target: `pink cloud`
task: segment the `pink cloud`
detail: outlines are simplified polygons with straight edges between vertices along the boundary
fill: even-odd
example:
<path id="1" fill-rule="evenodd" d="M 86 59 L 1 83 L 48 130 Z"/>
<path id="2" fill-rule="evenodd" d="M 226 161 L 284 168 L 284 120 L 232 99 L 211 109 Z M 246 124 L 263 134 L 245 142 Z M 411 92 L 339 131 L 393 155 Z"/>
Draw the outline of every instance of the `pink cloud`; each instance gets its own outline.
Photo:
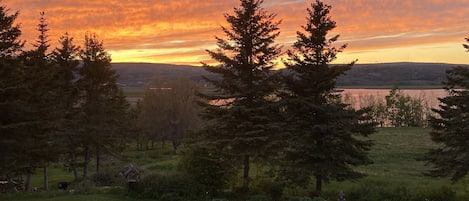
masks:
<path id="1" fill-rule="evenodd" d="M 28 41 L 34 41 L 37 34 L 35 30 L 40 11 L 45 11 L 50 30 L 50 39 L 54 46 L 60 35 L 67 31 L 74 37 L 77 43 L 81 42 L 83 36 L 86 31 L 95 31 L 108 50 L 115 51 L 137 49 L 163 49 L 192 48 L 189 57 L 194 58 L 197 53 L 204 59 L 206 55 L 204 49 L 215 44 L 214 35 L 223 36 L 220 26 L 225 24 L 223 13 L 232 13 L 233 7 L 239 4 L 238 0 L 207 0 L 203 1 L 183 0 L 104 0 L 100 1 L 70 0 L 27 0 L 5 0 L 1 2 L 13 11 L 20 10 L 20 16 L 18 20 L 22 25 L 23 37 Z M 421 0 L 417 1 L 385 0 L 325 0 L 332 6 L 332 18 L 336 21 L 338 26 L 334 33 L 340 33 L 342 42 L 348 42 L 351 50 L 362 50 L 450 42 L 460 43 L 469 33 L 469 15 L 469 0 Z M 279 42 L 288 47 L 295 38 L 295 34 L 305 22 L 306 10 L 311 1 L 297 0 L 265 0 L 265 9 L 278 14 L 278 20 L 282 20 Z M 185 41 L 180 43 L 170 43 L 170 41 Z M 183 52 L 176 57 L 184 57 Z M 165 55 L 169 58 L 173 56 Z"/>

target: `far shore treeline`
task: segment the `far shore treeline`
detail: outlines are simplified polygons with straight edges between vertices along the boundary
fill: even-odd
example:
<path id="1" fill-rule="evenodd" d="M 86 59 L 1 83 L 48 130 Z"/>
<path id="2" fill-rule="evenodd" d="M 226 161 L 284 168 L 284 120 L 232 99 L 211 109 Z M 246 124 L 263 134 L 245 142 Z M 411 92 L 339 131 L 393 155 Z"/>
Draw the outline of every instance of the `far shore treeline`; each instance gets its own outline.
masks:
<path id="1" fill-rule="evenodd" d="M 188 200 L 201 201 L 229 200 L 236 201 L 319 201 L 335 199 L 345 201 L 347 195 L 340 189 L 333 189 L 334 197 L 326 193 L 336 183 L 354 181 L 358 183 L 369 175 L 363 168 L 371 165 L 380 155 L 371 155 L 376 143 L 371 137 L 379 131 L 389 131 L 379 127 L 421 127 L 433 143 L 412 157 L 424 166 L 418 175 L 447 178 L 452 182 L 466 182 L 469 169 L 469 67 L 449 64 L 403 63 L 357 65 L 358 59 L 346 64 L 334 64 L 338 54 L 346 50 L 348 45 L 339 42 L 340 35 L 335 33 L 336 23 L 330 15 L 332 7 L 321 0 L 313 0 L 305 10 L 306 22 L 299 28 L 293 47 L 283 47 L 275 41 L 281 33 L 281 18 L 263 7 L 265 0 L 239 0 L 240 5 L 224 15 L 227 25 L 221 27 L 223 35 L 214 38 L 217 47 L 206 51 L 215 63 L 202 63 L 202 67 L 195 67 L 155 64 L 111 63 L 111 56 L 95 33 L 88 32 L 79 43 L 66 32 L 58 39 L 49 38 L 46 12 L 38 13 L 37 40 L 31 42 L 21 40 L 21 25 L 16 20 L 20 13 L 12 11 L 4 5 L 0 5 L 0 192 L 14 199 L 25 192 L 40 191 L 52 192 L 49 179 L 59 180 L 61 190 L 66 190 L 69 184 L 73 189 L 60 195 L 87 194 L 97 192 L 130 198 L 176 201 Z M 412 192 L 400 182 L 397 188 L 373 194 L 381 200 L 412 201 L 424 200 L 441 201 L 468 200 L 468 193 L 462 190 L 456 192 L 447 188 L 426 194 Z M 348 97 L 339 93 L 339 87 L 390 87 L 389 94 L 382 99 L 367 100 L 368 106 L 354 108 Z M 443 88 L 449 94 L 441 99 L 438 108 L 431 108 L 421 99 L 408 96 L 401 92 L 399 86 L 412 87 Z M 367 187 L 349 191 L 356 200 L 373 200 Z M 142 93 L 131 105 L 127 96 L 133 93 Z M 59 40 L 59 47 L 50 47 L 50 40 Z M 32 185 L 39 176 L 42 183 L 41 188 Z M 32 43 L 32 50 L 25 49 L 25 43 Z M 133 92 L 128 89 L 141 88 L 140 92 Z M 463 44 L 464 49 L 469 52 L 469 44 Z M 160 172 L 150 171 L 156 167 Z M 286 68 L 276 70 L 280 65 Z"/>
<path id="2" fill-rule="evenodd" d="M 358 63 L 353 66 L 351 70 L 347 71 L 344 75 L 339 76 L 337 80 L 337 86 L 340 88 L 372 88 L 389 89 L 396 85 L 403 89 L 441 89 L 446 76 L 445 72 L 450 69 L 457 66 L 463 66 L 465 65 L 451 64 L 429 63 L 392 63 L 370 64 L 362 64 Z M 144 87 L 153 79 L 176 79 L 180 77 L 185 77 L 197 82 L 203 82 L 203 76 L 216 76 L 198 66 L 177 65 L 150 63 L 112 63 L 112 67 L 119 75 L 118 81 L 121 86 L 128 87 Z M 287 74 L 287 69 L 278 69 Z"/>

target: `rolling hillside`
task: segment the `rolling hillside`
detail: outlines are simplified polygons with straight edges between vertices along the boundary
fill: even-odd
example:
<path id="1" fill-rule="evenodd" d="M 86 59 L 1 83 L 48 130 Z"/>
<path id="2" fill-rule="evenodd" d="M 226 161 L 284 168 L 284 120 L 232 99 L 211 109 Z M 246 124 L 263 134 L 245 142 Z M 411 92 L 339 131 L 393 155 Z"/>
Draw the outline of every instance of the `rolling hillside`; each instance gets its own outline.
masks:
<path id="1" fill-rule="evenodd" d="M 433 87 L 437 88 L 441 86 L 442 81 L 445 80 L 445 71 L 457 65 L 453 64 L 425 63 L 386 63 L 382 64 L 360 64 L 356 65 L 345 75 L 339 78 L 338 82 L 338 86 L 343 87 L 388 87 L 396 84 L 402 87 Z M 203 82 L 202 76 L 213 76 L 201 67 L 164 64 L 134 63 L 114 63 L 113 67 L 120 76 L 118 81 L 121 86 L 136 87 L 143 87 L 153 79 L 174 79 L 180 77 L 186 77 L 198 82 Z"/>

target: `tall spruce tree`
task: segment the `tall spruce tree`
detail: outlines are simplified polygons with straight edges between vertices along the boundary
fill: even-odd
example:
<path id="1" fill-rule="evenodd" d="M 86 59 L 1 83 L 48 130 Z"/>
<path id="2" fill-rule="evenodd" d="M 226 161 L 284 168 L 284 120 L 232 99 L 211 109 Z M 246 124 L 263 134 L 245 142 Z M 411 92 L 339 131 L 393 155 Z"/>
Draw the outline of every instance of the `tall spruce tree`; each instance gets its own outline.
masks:
<path id="1" fill-rule="evenodd" d="M 126 126 L 130 119 L 128 119 L 129 105 L 125 98 L 122 91 L 118 86 L 116 82 L 118 76 L 115 71 L 111 69 L 111 60 L 110 56 L 105 50 L 102 43 L 98 39 L 95 34 L 86 34 L 84 46 L 80 53 L 80 57 L 83 61 L 83 65 L 79 70 L 80 79 L 78 80 L 78 84 L 80 92 L 80 126 L 81 124 L 80 134 L 84 149 L 84 168 L 83 177 L 88 177 L 88 165 L 90 161 L 91 151 L 95 151 L 96 165 L 96 172 L 99 173 L 100 161 L 100 157 L 102 153 L 117 154 L 121 147 L 122 139 L 125 136 Z"/>
<path id="2" fill-rule="evenodd" d="M 202 117 L 210 123 L 200 132 L 200 136 L 205 143 L 206 147 L 210 147 L 221 153 L 226 154 L 237 159 L 236 163 L 242 165 L 243 185 L 244 189 L 248 191 L 250 166 L 251 162 L 267 152 L 271 144 L 271 137 L 274 126 L 271 120 L 273 111 L 270 107 L 273 100 L 269 97 L 276 89 L 275 75 L 272 71 L 274 61 L 280 53 L 280 47 L 274 44 L 275 40 L 279 35 L 279 27 L 280 21 L 275 21 L 276 14 L 271 14 L 261 7 L 263 0 L 241 0 L 241 6 L 234 9 L 234 14 L 224 14 L 230 27 L 221 27 L 227 39 L 216 37 L 218 49 L 214 51 L 207 50 L 208 54 L 220 64 L 216 66 L 205 65 L 206 70 L 215 74 L 220 75 L 221 79 L 205 79 L 215 87 L 215 94 L 204 96 L 209 102 L 203 105 L 204 111 Z"/>
<path id="3" fill-rule="evenodd" d="M 32 173 L 36 167 L 43 167 L 44 179 L 44 189 L 48 189 L 48 171 L 47 167 L 49 162 L 57 160 L 59 155 L 57 151 L 58 144 L 57 137 L 58 123 L 61 118 L 62 112 L 57 109 L 60 104 L 60 98 L 62 94 L 60 90 L 60 83 L 57 82 L 57 72 L 54 66 L 50 61 L 48 54 L 49 42 L 47 32 L 49 31 L 45 16 L 45 12 L 40 12 L 39 22 L 37 26 L 38 36 L 37 40 L 32 44 L 34 48 L 24 53 L 23 57 L 23 61 L 25 65 L 26 80 L 31 93 L 28 102 L 32 109 L 35 125 L 30 128 L 29 135 L 24 137 L 24 144 L 25 150 L 23 150 L 28 156 L 30 163 L 30 167 L 28 167 L 27 184 L 29 191 L 30 178 Z"/>
<path id="4" fill-rule="evenodd" d="M 288 125 L 284 131 L 287 144 L 282 161 L 282 175 L 287 177 L 290 181 L 305 186 L 314 177 L 316 181 L 315 195 L 319 196 L 322 191 L 323 182 L 334 179 L 339 180 L 360 178 L 362 174 L 352 169 L 353 166 L 369 164 L 371 162 L 367 156 L 367 152 L 371 146 L 371 142 L 359 137 L 368 135 L 373 132 L 373 125 L 365 122 L 370 118 L 365 115 L 365 111 L 356 111 L 340 101 L 340 96 L 334 91 L 337 78 L 351 68 L 353 64 L 333 66 L 329 63 L 336 59 L 336 55 L 347 46 L 334 47 L 333 43 L 338 40 L 339 34 L 328 38 L 329 32 L 335 28 L 336 24 L 330 17 L 331 6 L 325 4 L 319 0 L 315 0 L 307 10 L 307 26 L 302 26 L 303 31 L 297 33 L 297 42 L 294 43 L 293 50 L 288 52 L 290 60 L 285 64 L 292 73 L 284 79 L 286 89 L 281 97 L 283 105 L 285 121 Z"/>
<path id="5" fill-rule="evenodd" d="M 67 32 L 64 35 L 60 37 L 59 42 L 60 46 L 54 49 L 50 56 L 51 61 L 54 65 L 56 76 L 56 80 L 59 84 L 57 90 L 59 90 L 61 95 L 58 99 L 58 103 L 56 110 L 60 111 L 62 115 L 59 132 L 60 136 L 60 144 L 64 153 L 67 153 L 66 159 L 67 163 L 73 172 L 75 181 L 79 180 L 77 168 L 77 159 L 81 149 L 80 137 L 78 132 L 80 125 L 78 125 L 76 115 L 79 111 L 77 107 L 75 107 L 78 103 L 78 88 L 76 82 L 78 73 L 79 57 L 79 46 L 74 45 L 72 36 L 71 38 Z"/>
<path id="6" fill-rule="evenodd" d="M 460 66 L 446 71 L 447 80 L 444 84 L 449 96 L 439 99 L 441 102 L 438 108 L 431 109 L 438 115 L 430 117 L 430 124 L 433 130 L 430 134 L 433 141 L 440 145 L 439 147 L 431 150 L 426 154 L 426 160 L 435 168 L 429 172 L 429 175 L 440 177 L 450 177 L 453 182 L 464 178 L 469 172 L 469 110 L 469 68 Z M 463 47 L 469 52 L 469 44 L 464 44 Z M 469 43 L 469 37 L 465 39 Z"/>
<path id="7" fill-rule="evenodd" d="M 29 93 L 25 83 L 23 67 L 18 57 L 21 54 L 24 42 L 20 40 L 21 32 L 19 24 L 14 24 L 20 12 L 15 12 L 9 15 L 9 10 L 5 5 L 0 5 L 0 115 L 0 143 L 0 175 L 5 176 L 14 176 L 20 172 L 19 167 L 28 162 L 24 158 L 20 148 L 22 147 L 22 139 L 21 135 L 25 132 L 25 128 L 30 124 L 28 107 L 27 100 Z"/>

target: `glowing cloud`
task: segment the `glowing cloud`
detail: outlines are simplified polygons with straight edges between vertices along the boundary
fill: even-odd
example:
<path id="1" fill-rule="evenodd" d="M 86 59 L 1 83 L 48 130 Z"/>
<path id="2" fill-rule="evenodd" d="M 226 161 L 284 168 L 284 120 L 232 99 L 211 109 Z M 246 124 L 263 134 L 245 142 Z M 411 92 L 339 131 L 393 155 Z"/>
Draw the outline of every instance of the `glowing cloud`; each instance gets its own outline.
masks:
<path id="1" fill-rule="evenodd" d="M 5 0 L 1 2 L 13 11 L 20 10 L 18 22 L 22 24 L 23 37 L 29 43 L 35 40 L 37 33 L 35 29 L 38 21 L 40 11 L 45 11 L 52 45 L 57 45 L 56 41 L 66 31 L 75 37 L 76 43 L 80 43 L 86 31 L 96 32 L 116 62 L 141 62 L 198 64 L 202 61 L 210 60 L 204 50 L 215 48 L 214 36 L 223 36 L 219 26 L 225 25 L 223 13 L 232 13 L 233 8 L 239 4 L 239 0 L 206 0 L 202 1 L 184 0 L 97 0 L 93 1 L 83 0 Z M 419 61 L 461 63 L 469 63 L 469 59 L 461 47 L 465 37 L 469 37 L 469 15 L 469 0 L 431 0 L 411 1 L 389 0 L 325 0 L 332 5 L 332 17 L 337 23 L 336 34 L 341 34 L 341 43 L 348 43 L 349 46 L 336 62 L 344 62 L 356 59 L 361 63 L 404 61 Z M 297 0 L 265 0 L 264 6 L 266 10 L 278 14 L 277 20 L 282 20 L 281 35 L 278 42 L 288 48 L 296 39 L 296 33 L 305 22 L 306 10 L 311 1 Z"/>

